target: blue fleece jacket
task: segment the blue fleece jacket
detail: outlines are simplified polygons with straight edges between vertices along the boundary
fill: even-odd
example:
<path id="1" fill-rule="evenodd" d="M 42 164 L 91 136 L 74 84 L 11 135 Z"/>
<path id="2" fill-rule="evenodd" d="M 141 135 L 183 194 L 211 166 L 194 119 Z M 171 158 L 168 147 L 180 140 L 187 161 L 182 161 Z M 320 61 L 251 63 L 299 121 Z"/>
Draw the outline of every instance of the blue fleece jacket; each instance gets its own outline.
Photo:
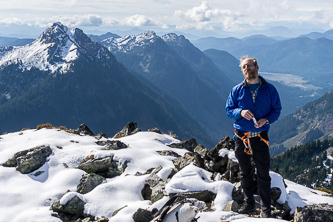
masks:
<path id="1" fill-rule="evenodd" d="M 251 91 L 245 80 L 237 85 L 233 87 L 228 97 L 225 107 L 228 117 L 235 119 L 234 125 L 233 123 L 234 128 L 243 132 L 252 131 L 258 132 L 263 131 L 268 131 L 271 123 L 275 122 L 279 118 L 280 114 L 282 108 L 278 92 L 274 86 L 266 81 L 263 77 L 259 76 L 261 80 L 261 84 L 259 88 L 256 96 L 255 103 L 253 103 Z M 264 118 L 268 119 L 270 124 L 265 124 L 260 128 L 255 128 L 253 120 L 247 120 L 241 116 L 241 110 L 250 110 L 254 115 L 257 120 Z"/>

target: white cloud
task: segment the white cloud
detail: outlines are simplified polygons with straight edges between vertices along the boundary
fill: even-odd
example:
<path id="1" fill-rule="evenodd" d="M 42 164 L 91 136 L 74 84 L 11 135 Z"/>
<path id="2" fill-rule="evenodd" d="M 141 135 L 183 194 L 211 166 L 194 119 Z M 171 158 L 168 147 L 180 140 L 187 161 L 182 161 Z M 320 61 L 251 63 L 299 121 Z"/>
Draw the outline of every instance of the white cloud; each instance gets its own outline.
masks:
<path id="1" fill-rule="evenodd" d="M 84 15 L 80 16 L 79 15 L 69 16 L 54 16 L 50 18 L 44 19 L 46 18 L 37 18 L 31 25 L 31 22 L 26 24 L 37 27 L 46 27 L 50 26 L 54 23 L 56 22 L 60 22 L 64 25 L 70 27 L 91 26 L 100 26 L 103 24 L 103 20 L 100 16 L 91 14 L 86 14 L 88 15 Z"/>
<path id="2" fill-rule="evenodd" d="M 57 20 L 61 22 L 65 25 L 70 26 L 98 26 L 102 25 L 102 19 L 100 16 L 91 14 L 86 15 L 80 16 L 76 15 L 71 17 L 53 17 L 52 21 L 53 20 Z"/>
<path id="3" fill-rule="evenodd" d="M 244 15 L 243 19 L 241 20 L 241 24 L 248 24 L 252 26 L 265 26 L 265 25 L 281 23 L 286 24 L 312 24 L 313 27 L 316 27 L 316 24 L 321 25 L 328 24 L 332 21 L 333 17 L 332 13 L 333 9 L 332 5 L 320 0 L 314 1 L 302 0 L 292 1 L 284 0 L 279 2 L 275 2 L 268 0 L 251 0 L 249 3 L 247 13 L 246 13 L 246 8 L 243 8 L 242 11 Z"/>
<path id="4" fill-rule="evenodd" d="M 219 12 L 215 10 L 215 11 L 211 9 L 207 2 L 201 2 L 203 3 L 199 6 L 194 7 L 184 12 L 180 10 L 176 11 L 175 14 L 175 15 L 180 17 L 189 22 L 203 22 L 210 21 L 213 16 L 213 15 L 218 13 Z"/>
<path id="5" fill-rule="evenodd" d="M 191 9 L 184 11 L 179 10 L 175 11 L 174 15 L 179 17 L 189 23 L 181 26 L 177 26 L 178 28 L 193 27 L 197 29 L 212 29 L 212 23 L 216 23 L 222 25 L 223 29 L 228 30 L 234 29 L 238 27 L 238 19 L 242 15 L 237 11 L 217 9 L 212 9 L 207 2 L 202 2 L 200 6 L 196 6 Z"/>
<path id="6" fill-rule="evenodd" d="M 168 26 L 160 22 L 155 21 L 152 19 L 143 15 L 135 14 L 135 15 L 125 18 L 123 22 L 124 22 L 125 25 L 130 26 L 134 26 L 138 27 L 143 26 L 157 26 L 165 28 Z"/>
<path id="7" fill-rule="evenodd" d="M 108 18 L 103 18 L 103 25 L 108 26 L 115 26 L 119 24 L 120 23 L 118 19 L 107 17 Z"/>
<path id="8" fill-rule="evenodd" d="M 177 24 L 176 29 L 183 30 L 196 30 L 194 29 L 199 30 L 214 30 L 214 27 L 210 25 L 207 24 L 207 22 L 201 22 L 199 23 L 188 23 L 184 25 L 178 25 Z"/>
<path id="9" fill-rule="evenodd" d="M 86 14 L 88 15 L 84 15 L 64 16 L 54 16 L 50 18 L 46 19 L 42 18 L 35 21 L 34 25 L 38 27 L 46 27 L 51 25 L 55 22 L 60 22 L 65 25 L 71 27 L 90 26 L 103 26 L 101 25 L 108 26 L 114 26 L 120 23 L 117 19 L 108 17 L 104 18 L 98 15 L 90 14 Z"/>
<path id="10" fill-rule="evenodd" d="M 332 29 L 333 16 L 332 11 L 325 10 L 321 10 L 319 11 L 314 12 L 313 17 L 312 17 L 308 20 L 311 21 L 315 23 L 320 23 L 324 24 L 325 23 L 329 24 Z"/>
<path id="11" fill-rule="evenodd" d="M 15 26 L 24 24 L 24 23 L 21 19 L 15 18 L 2 18 L 4 19 L 0 19 L 0 26 Z"/>
<path id="12" fill-rule="evenodd" d="M 186 30 L 193 29 L 205 32 L 205 30 L 228 31 L 236 32 L 242 30 L 264 29 L 274 26 L 282 25 L 290 28 L 301 29 L 302 27 L 307 28 L 327 30 L 329 27 L 333 28 L 333 4 L 326 0 L 296 0 L 292 1 L 288 0 L 275 1 L 269 0 L 234 0 L 230 1 L 212 0 L 186 0 L 182 1 L 176 0 L 144 0 L 140 1 L 130 0 L 97 1 L 79 0 L 52 0 L 48 1 L 38 0 L 22 1 L 24 0 L 1 0 L 0 15 L 0 25 L 1 33 L 13 32 L 8 27 L 21 26 L 27 25 L 39 28 L 48 26 L 55 22 L 59 21 L 68 26 L 73 27 L 95 27 L 95 29 L 105 29 L 105 27 L 119 26 L 130 27 L 141 27 L 145 26 L 162 28 L 175 27 L 178 29 Z"/>

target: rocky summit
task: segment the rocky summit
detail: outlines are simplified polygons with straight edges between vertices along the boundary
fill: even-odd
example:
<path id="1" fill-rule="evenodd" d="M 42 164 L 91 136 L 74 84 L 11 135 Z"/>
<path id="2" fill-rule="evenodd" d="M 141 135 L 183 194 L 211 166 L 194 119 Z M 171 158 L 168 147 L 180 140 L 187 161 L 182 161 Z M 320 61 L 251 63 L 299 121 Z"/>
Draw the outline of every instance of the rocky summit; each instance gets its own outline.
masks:
<path id="1" fill-rule="evenodd" d="M 1 195 L 7 197 L 2 199 L 0 221 L 36 221 L 42 218 L 46 221 L 130 221 L 138 222 L 157 221 L 176 221 L 171 218 L 177 215 L 197 221 L 228 221 L 250 217 L 260 219 L 260 197 L 256 196 L 256 210 L 248 215 L 239 214 L 238 211 L 243 202 L 243 193 L 239 180 L 238 162 L 234 155 L 234 141 L 226 135 L 213 149 L 207 149 L 192 138 L 182 141 L 162 132 L 157 127 L 144 131 L 140 130 L 135 122 L 130 122 L 111 138 L 103 132 L 96 135 L 83 123 L 75 130 L 64 127 L 54 127 L 50 124 L 45 124 L 34 129 L 25 129 L 19 132 L 5 134 L 0 137 L 1 184 L 0 189 Z M 271 171 L 272 185 L 271 190 L 272 217 L 279 221 L 321 221 L 321 217 L 332 222 L 333 198 L 326 193 L 301 186 L 284 179 L 278 172 Z"/>

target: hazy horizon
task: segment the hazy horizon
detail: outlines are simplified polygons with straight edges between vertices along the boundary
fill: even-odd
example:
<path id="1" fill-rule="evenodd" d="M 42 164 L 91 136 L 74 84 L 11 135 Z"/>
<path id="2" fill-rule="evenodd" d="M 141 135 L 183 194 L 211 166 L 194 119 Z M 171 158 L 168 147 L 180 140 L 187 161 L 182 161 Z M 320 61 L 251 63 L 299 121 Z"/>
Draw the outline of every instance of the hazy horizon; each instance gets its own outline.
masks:
<path id="1" fill-rule="evenodd" d="M 92 2 L 85 0 L 55 1 L 51 0 L 47 1 L 35 0 L 29 1 L 15 0 L 11 1 L 0 0 L 1 5 L 0 28 L 0 35 L 6 37 L 36 38 L 48 27 L 56 21 L 70 27 L 77 27 L 89 34 L 102 34 L 108 32 L 112 32 L 116 34 L 123 32 L 131 33 L 149 30 L 168 33 L 173 32 L 202 37 L 212 36 L 217 37 L 244 37 L 253 33 L 257 34 L 276 35 L 280 32 L 281 36 L 289 37 L 309 33 L 314 31 L 321 32 L 327 31 L 333 27 L 333 5 L 325 0 L 297 0 L 291 1 L 286 0 L 279 2 L 263 0 L 257 0 L 247 1 L 243 0 L 227 1 L 214 0 L 206 1 L 144 0 L 139 2 L 131 0 L 96 1 Z M 284 26 L 286 30 L 274 28 Z"/>

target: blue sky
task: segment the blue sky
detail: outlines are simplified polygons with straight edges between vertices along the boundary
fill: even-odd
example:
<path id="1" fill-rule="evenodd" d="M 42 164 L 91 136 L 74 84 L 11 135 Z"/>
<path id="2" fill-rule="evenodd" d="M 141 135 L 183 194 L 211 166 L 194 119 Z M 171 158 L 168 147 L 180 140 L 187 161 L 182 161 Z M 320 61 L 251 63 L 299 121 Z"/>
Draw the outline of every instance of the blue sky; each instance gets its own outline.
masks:
<path id="1" fill-rule="evenodd" d="M 192 33 L 198 35 L 223 35 L 227 33 L 232 36 L 251 30 L 263 30 L 278 26 L 284 26 L 297 33 L 315 31 L 323 32 L 333 27 L 333 3 L 326 0 L 282 0 L 278 1 L 268 0 L 209 0 L 205 1 L 189 0 L 97 0 L 91 1 L 83 0 L 0 0 L 0 36 L 18 35 L 27 36 L 39 35 L 41 30 L 43 30 L 55 22 L 61 22 L 65 25 L 72 27 L 78 27 L 89 33 L 101 34 L 109 31 L 137 29 L 169 32 L 173 30 L 177 32 Z"/>

